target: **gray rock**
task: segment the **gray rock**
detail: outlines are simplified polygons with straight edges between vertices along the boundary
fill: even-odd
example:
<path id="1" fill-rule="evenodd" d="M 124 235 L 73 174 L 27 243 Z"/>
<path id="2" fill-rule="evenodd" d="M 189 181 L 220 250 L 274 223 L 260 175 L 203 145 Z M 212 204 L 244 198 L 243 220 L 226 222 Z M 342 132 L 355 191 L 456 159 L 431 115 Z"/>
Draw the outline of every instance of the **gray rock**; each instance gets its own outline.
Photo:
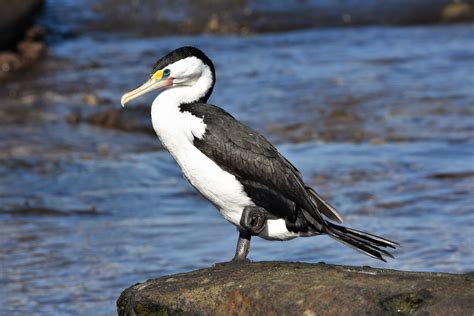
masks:
<path id="1" fill-rule="evenodd" d="M 406 272 L 366 267 L 337 266 L 331 265 L 282 262 L 257 262 L 241 264 L 219 264 L 214 267 L 176 275 L 167 276 L 137 284 L 125 290 L 118 299 L 117 308 L 119 315 L 223 315 L 410 315 L 470 315 L 474 309 L 474 274 L 460 275 L 441 273 Z"/>

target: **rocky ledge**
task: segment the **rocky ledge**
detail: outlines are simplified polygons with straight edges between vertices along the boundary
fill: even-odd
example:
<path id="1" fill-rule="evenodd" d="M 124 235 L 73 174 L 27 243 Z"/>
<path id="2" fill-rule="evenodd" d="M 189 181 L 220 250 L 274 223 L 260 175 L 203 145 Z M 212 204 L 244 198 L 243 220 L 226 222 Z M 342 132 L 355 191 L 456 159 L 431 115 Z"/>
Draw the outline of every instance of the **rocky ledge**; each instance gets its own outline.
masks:
<path id="1" fill-rule="evenodd" d="M 150 280 L 134 285 L 123 292 L 117 302 L 117 309 L 119 315 L 272 315 L 441 315 L 470 315 L 474 309 L 474 277 L 473 273 L 460 275 L 443 273 L 407 272 L 366 267 L 339 266 L 320 264 L 277 262 L 257 262 L 240 264 L 218 264 L 214 267 Z"/>

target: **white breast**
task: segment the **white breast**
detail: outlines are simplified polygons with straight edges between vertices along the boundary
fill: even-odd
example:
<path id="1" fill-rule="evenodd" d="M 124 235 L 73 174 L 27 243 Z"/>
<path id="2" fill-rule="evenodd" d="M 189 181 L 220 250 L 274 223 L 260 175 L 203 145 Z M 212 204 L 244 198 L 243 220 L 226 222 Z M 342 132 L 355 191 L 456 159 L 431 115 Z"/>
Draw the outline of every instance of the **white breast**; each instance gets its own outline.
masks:
<path id="1" fill-rule="evenodd" d="M 197 190 L 217 207 L 225 219 L 238 226 L 240 222 L 242 212 L 245 206 L 253 204 L 250 199 L 244 191 L 242 186 L 234 176 L 223 170 L 215 163 L 192 145 L 187 146 L 173 155 L 180 166 L 184 175 Z"/>
<path id="2" fill-rule="evenodd" d="M 194 146 L 192 142 L 194 137 L 201 138 L 205 132 L 205 125 L 202 119 L 196 117 L 187 112 L 180 112 L 177 107 L 165 106 L 161 104 L 155 104 L 157 98 L 152 107 L 152 118 L 153 126 L 162 143 L 178 163 L 181 168 L 184 175 L 188 180 L 197 190 L 217 207 L 225 219 L 238 226 L 240 221 L 243 208 L 248 205 L 252 205 L 252 202 L 245 192 L 242 186 L 234 176 L 220 168 L 215 162 L 210 159 Z"/>

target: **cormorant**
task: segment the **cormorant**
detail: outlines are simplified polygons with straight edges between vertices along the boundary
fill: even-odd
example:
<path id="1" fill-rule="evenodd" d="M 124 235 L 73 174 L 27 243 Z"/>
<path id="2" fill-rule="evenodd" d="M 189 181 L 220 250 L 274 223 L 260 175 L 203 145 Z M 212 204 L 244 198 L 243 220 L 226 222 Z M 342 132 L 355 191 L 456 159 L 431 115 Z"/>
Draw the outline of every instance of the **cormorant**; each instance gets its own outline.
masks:
<path id="1" fill-rule="evenodd" d="M 233 260 L 246 260 L 249 250 L 251 236 L 257 236 L 269 240 L 281 240 L 325 234 L 369 256 L 385 261 L 384 256 L 394 257 L 385 248 L 396 248 L 397 243 L 375 235 L 348 228 L 334 223 L 342 223 L 342 219 L 338 212 L 313 189 L 306 185 L 300 172 L 263 136 L 251 128 L 243 124 L 221 108 L 207 103 L 215 85 L 216 77 L 213 63 L 202 51 L 194 47 L 181 47 L 169 53 L 157 61 L 153 68 L 149 80 L 139 87 L 123 95 L 121 101 L 122 105 L 144 94 L 159 89 L 163 91 L 154 99 L 151 109 L 152 125 L 161 142 L 180 166 L 185 177 L 200 193 L 216 206 L 224 218 L 236 226 L 239 232 L 237 247 Z"/>

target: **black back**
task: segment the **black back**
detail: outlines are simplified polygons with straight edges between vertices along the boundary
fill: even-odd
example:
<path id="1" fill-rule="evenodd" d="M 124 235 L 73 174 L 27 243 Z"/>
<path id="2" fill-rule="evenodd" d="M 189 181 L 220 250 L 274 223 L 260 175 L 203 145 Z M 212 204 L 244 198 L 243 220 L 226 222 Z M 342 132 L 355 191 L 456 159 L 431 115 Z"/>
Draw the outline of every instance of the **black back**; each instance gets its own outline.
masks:
<path id="1" fill-rule="evenodd" d="M 221 108 L 209 104 L 196 102 L 180 105 L 181 112 L 189 112 L 195 116 L 202 118 L 206 126 L 206 132 L 201 139 L 195 138 L 193 143 L 198 149 L 215 162 L 223 169 L 237 177 L 244 187 L 245 191 L 255 204 L 263 207 L 278 218 L 284 218 L 287 223 L 287 228 L 293 231 L 306 231 L 308 222 L 318 231 L 324 230 L 325 222 L 305 186 L 301 176 L 297 169 L 281 155 L 273 145 L 257 132 L 241 123 Z"/>

